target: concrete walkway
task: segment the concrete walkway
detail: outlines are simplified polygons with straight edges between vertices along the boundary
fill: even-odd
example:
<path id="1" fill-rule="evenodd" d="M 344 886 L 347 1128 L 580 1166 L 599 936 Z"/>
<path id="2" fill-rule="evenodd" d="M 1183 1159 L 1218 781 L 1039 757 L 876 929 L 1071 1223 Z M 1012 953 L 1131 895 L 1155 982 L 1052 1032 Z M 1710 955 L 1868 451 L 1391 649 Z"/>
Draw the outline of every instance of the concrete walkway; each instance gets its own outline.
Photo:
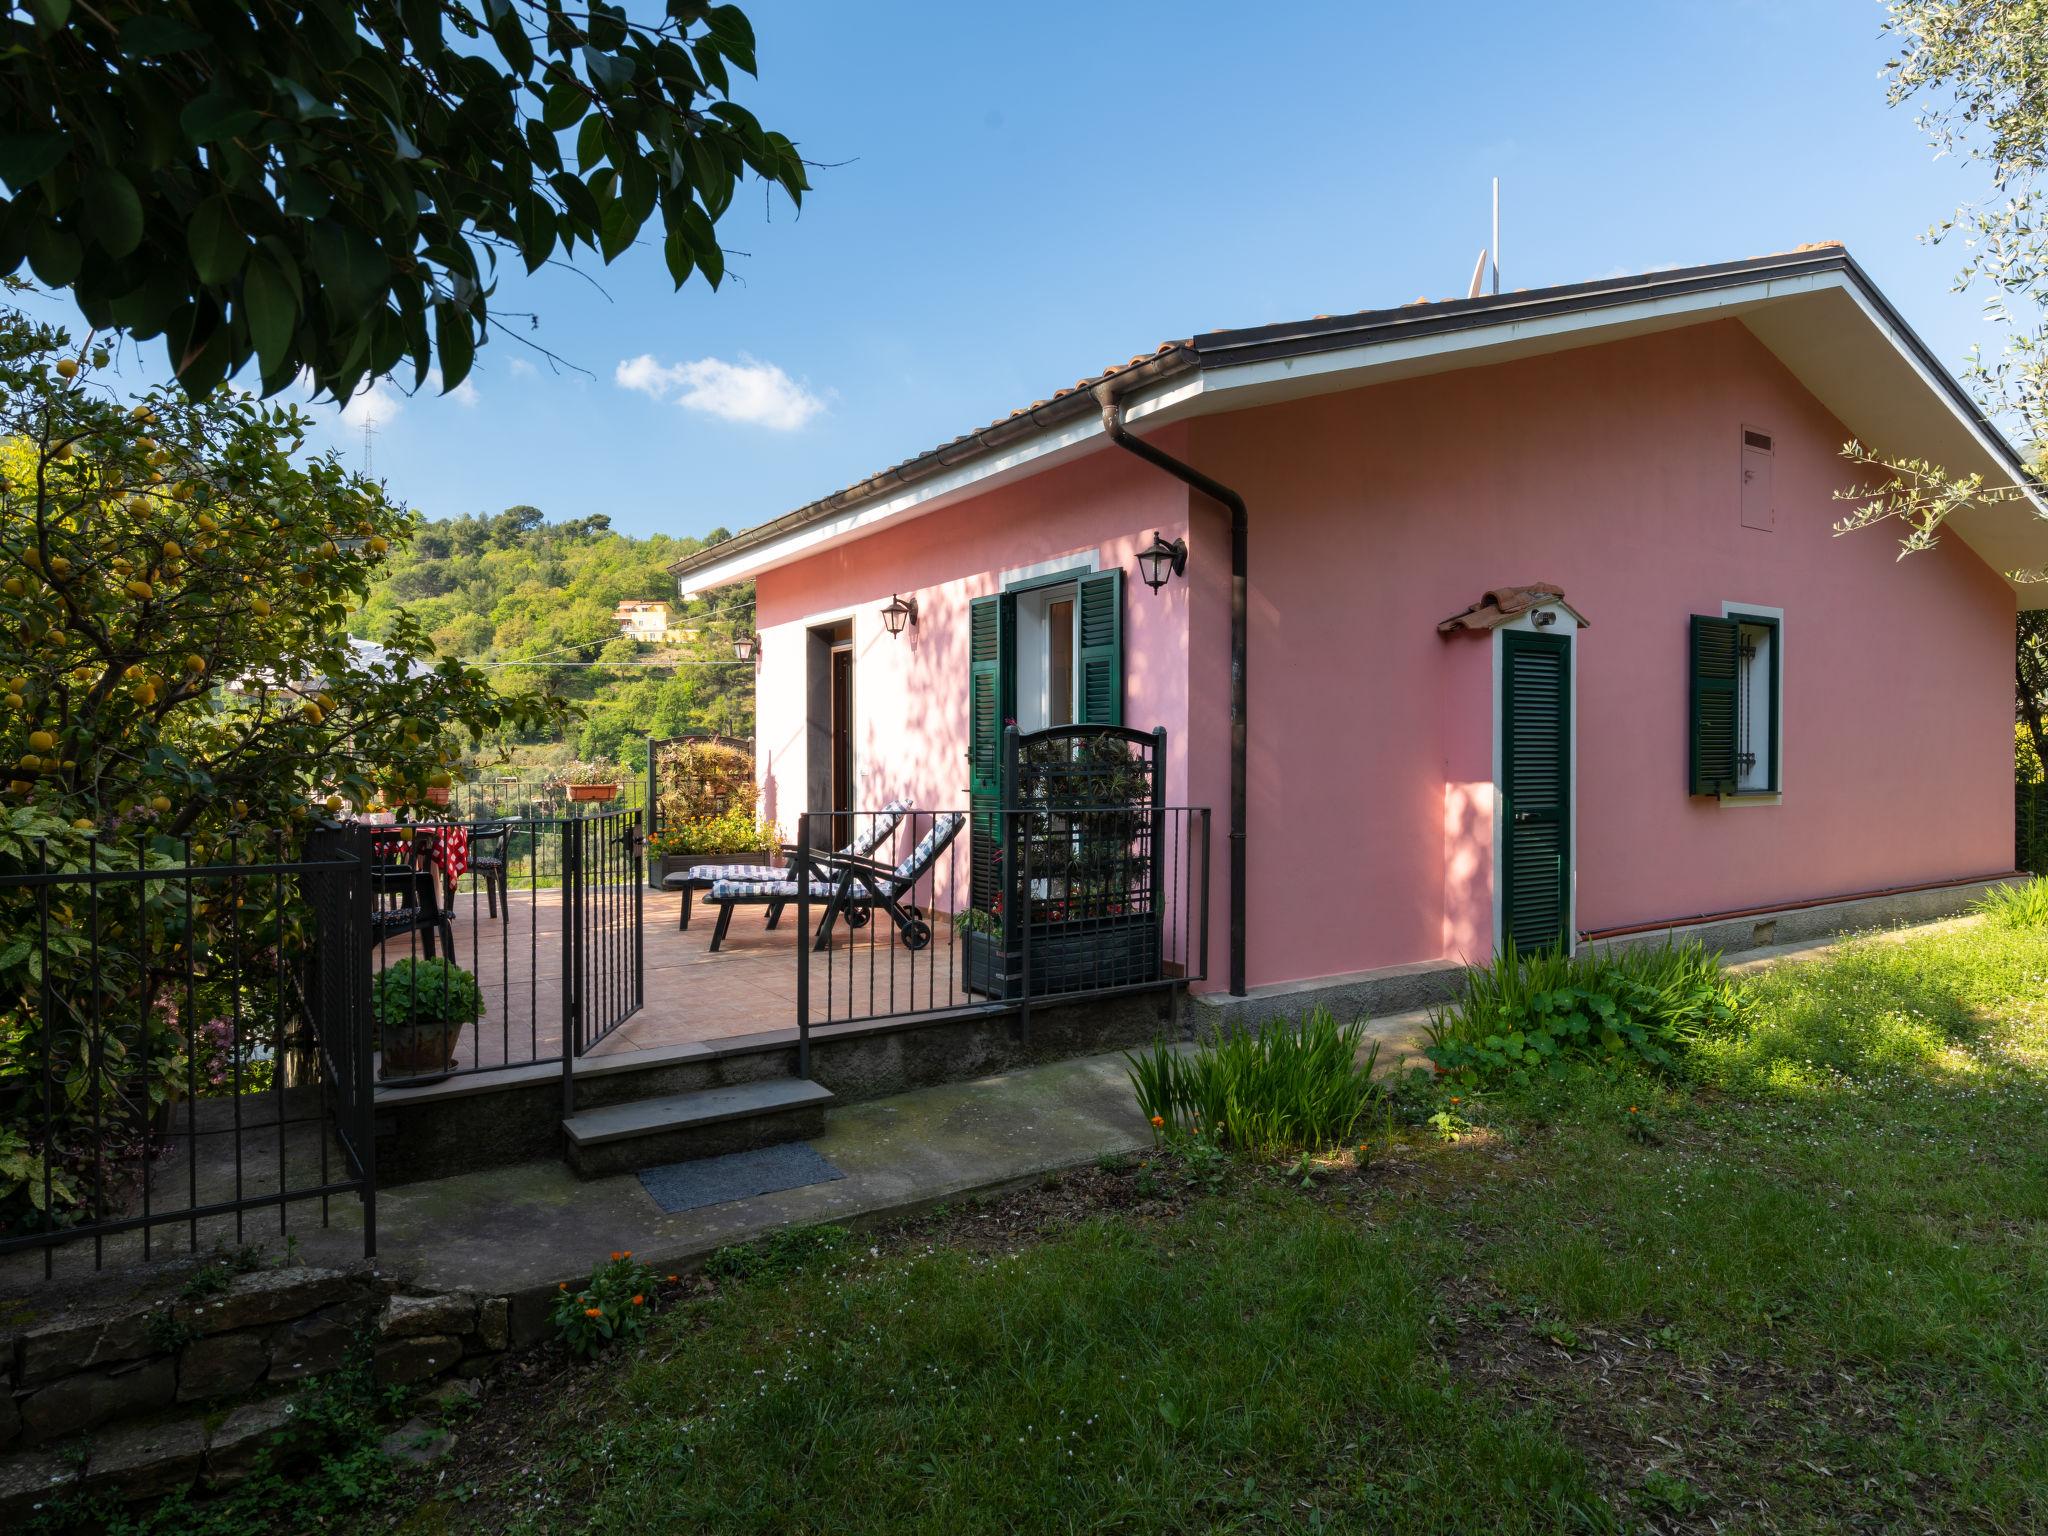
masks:
<path id="1" fill-rule="evenodd" d="M 386 1189 L 378 1195 L 378 1266 L 425 1290 L 467 1290 L 539 1299 L 564 1280 L 576 1282 L 611 1251 L 629 1249 L 659 1270 L 690 1267 L 715 1249 L 790 1225 L 881 1220 L 1152 1145 L 1149 1131 L 1137 1112 L 1120 1053 L 1082 1058 L 835 1108 L 812 1146 L 846 1176 L 840 1180 L 673 1214 L 664 1213 L 633 1174 L 581 1181 L 560 1161 L 535 1162 Z M 301 1238 L 309 1260 L 345 1261 L 360 1254 L 357 1213 L 338 1204 L 334 1227 Z"/>

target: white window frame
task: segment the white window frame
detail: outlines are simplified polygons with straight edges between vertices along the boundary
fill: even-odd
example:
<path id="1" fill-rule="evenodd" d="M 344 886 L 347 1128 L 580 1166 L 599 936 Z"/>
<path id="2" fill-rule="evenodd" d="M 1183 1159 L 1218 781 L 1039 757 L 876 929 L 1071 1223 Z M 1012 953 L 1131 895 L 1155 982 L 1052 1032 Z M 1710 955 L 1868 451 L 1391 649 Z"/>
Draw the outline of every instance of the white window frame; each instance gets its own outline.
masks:
<path id="1" fill-rule="evenodd" d="M 1050 707 L 1051 604 L 1063 599 L 1071 603 L 1070 699 L 1078 713 L 1080 681 L 1079 578 L 1071 582 L 1050 582 L 1015 593 L 1016 681 L 1019 731 L 1025 733 L 1048 728 Z"/>
<path id="2" fill-rule="evenodd" d="M 1777 708 L 1771 723 L 1771 768 L 1769 779 L 1776 789 L 1742 790 L 1718 795 L 1719 804 L 1729 807 L 1760 807 L 1782 805 L 1785 787 L 1783 747 L 1787 712 L 1784 686 L 1785 610 L 1780 607 L 1754 603 L 1722 601 L 1721 617 L 1738 622 L 1747 619 L 1770 620 L 1775 626 L 1775 642 L 1772 647 L 1770 685 L 1777 702 Z M 1738 708 L 1746 707 L 1746 701 L 1738 700 Z"/>

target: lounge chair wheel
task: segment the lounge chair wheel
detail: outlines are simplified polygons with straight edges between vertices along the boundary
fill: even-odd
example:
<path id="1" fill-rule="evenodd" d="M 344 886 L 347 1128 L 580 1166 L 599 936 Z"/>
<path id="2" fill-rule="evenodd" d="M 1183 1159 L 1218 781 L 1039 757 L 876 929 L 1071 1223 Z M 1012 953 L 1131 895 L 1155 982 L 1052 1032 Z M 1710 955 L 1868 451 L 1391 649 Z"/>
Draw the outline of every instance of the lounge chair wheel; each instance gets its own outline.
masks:
<path id="1" fill-rule="evenodd" d="M 849 928 L 858 928 L 864 926 L 868 923 L 870 914 L 865 908 L 850 907 L 843 914 L 843 918 Z"/>
<path id="2" fill-rule="evenodd" d="M 921 950 L 929 943 L 932 935 L 931 927 L 921 919 L 913 919 L 903 928 L 903 940 L 907 949 L 914 951 Z"/>

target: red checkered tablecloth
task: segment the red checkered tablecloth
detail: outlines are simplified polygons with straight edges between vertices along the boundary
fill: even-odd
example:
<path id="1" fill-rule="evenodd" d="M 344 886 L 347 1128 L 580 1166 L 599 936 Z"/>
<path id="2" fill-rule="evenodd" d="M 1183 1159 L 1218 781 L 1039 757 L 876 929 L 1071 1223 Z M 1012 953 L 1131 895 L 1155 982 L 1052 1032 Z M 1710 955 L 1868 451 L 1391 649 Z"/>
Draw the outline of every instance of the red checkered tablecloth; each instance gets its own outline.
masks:
<path id="1" fill-rule="evenodd" d="M 469 867 L 469 829 L 456 825 L 431 825 L 412 828 L 410 840 L 395 830 L 387 834 L 372 836 L 373 848 L 380 857 L 398 858 L 403 856 L 409 842 L 424 838 L 431 839 L 434 845 L 430 858 L 432 863 L 441 872 L 445 882 L 452 888 Z"/>

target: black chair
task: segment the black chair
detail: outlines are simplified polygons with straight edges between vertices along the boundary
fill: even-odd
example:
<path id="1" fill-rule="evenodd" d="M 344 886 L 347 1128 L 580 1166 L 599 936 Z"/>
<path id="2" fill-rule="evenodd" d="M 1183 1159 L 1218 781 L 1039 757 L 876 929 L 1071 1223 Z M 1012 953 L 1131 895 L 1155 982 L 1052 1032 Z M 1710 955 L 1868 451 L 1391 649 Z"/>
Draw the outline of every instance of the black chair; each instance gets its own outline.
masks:
<path id="1" fill-rule="evenodd" d="M 472 827 L 469 838 L 469 869 L 485 887 L 489 915 L 493 920 L 499 916 L 501 900 L 509 919 L 508 849 L 510 828 L 504 821 Z"/>
<path id="2" fill-rule="evenodd" d="M 449 914 L 441 902 L 437 872 L 432 863 L 430 842 L 418 838 L 404 860 L 373 865 L 370 872 L 374 899 L 369 928 L 371 946 L 381 946 L 391 938 L 418 932 L 427 958 L 435 958 L 437 934 L 451 964 L 456 960 L 456 948 Z"/>

